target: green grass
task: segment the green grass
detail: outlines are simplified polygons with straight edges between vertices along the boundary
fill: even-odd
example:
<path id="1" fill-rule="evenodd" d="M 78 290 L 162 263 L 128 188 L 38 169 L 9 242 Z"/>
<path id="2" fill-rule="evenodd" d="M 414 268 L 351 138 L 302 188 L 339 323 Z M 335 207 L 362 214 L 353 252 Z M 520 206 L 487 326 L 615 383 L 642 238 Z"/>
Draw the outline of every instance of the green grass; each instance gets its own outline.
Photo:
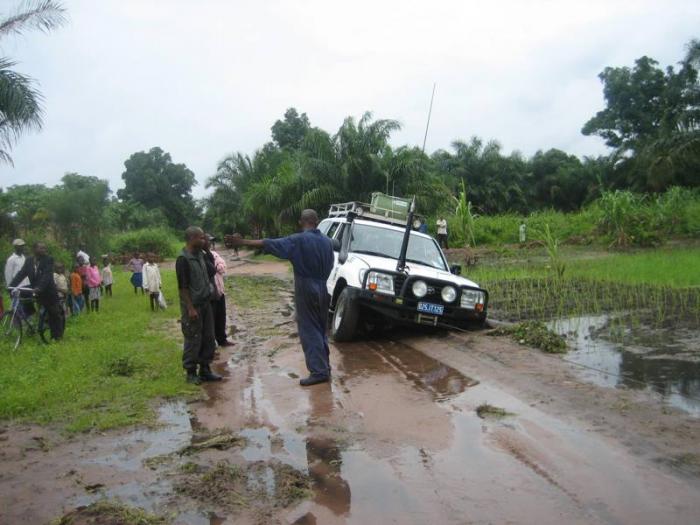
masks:
<path id="1" fill-rule="evenodd" d="M 575 277 L 631 284 L 655 284 L 676 287 L 700 286 L 700 248 L 666 248 L 642 250 L 629 253 L 615 253 L 591 250 L 565 250 L 562 256 L 566 264 L 565 279 Z M 536 250 L 522 258 L 503 259 L 493 262 L 487 259 L 475 268 L 465 268 L 464 275 L 482 285 L 506 279 L 543 278 L 554 274 L 542 250 Z"/>
<path id="2" fill-rule="evenodd" d="M 99 313 L 82 314 L 78 317 L 68 319 L 64 340 L 59 344 L 43 345 L 35 338 L 25 340 L 16 352 L 0 346 L 0 357 L 4 364 L 0 371 L 0 419 L 56 424 L 70 432 L 111 428 L 152 421 L 154 414 L 152 401 L 157 398 L 169 398 L 193 394 L 198 390 L 185 384 L 181 366 L 181 336 L 177 322 L 179 311 L 174 270 L 162 270 L 164 293 L 169 303 L 168 310 L 154 313 L 150 311 L 147 296 L 135 295 L 129 281 L 129 275 L 115 268 L 114 298 L 102 298 Z"/>
<path id="3" fill-rule="evenodd" d="M 600 259 L 572 261 L 569 270 L 576 276 L 635 284 L 639 283 L 660 284 L 676 287 L 700 286 L 700 248 L 661 248 L 663 249 L 650 250 L 633 253 L 616 254 Z"/>
<path id="4" fill-rule="evenodd" d="M 243 310 L 256 310 L 267 307 L 279 303 L 279 290 L 285 288 L 285 283 L 276 277 L 264 276 L 252 276 L 234 275 L 226 278 L 226 285 L 232 298 L 237 307 Z"/>

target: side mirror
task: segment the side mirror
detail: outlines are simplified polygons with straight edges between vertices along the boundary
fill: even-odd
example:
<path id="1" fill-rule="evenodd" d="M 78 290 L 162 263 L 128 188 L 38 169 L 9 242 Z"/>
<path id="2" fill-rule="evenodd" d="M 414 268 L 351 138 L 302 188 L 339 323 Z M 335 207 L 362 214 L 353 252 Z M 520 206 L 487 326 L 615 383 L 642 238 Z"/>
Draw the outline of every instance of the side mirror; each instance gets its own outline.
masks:
<path id="1" fill-rule="evenodd" d="M 340 240 L 333 238 L 335 239 L 331 239 L 332 243 L 333 250 L 337 252 L 339 252 L 341 248 L 341 244 Z"/>
<path id="2" fill-rule="evenodd" d="M 461 265 L 451 265 L 450 268 L 450 273 L 454 274 L 455 275 L 461 275 L 462 268 Z"/>

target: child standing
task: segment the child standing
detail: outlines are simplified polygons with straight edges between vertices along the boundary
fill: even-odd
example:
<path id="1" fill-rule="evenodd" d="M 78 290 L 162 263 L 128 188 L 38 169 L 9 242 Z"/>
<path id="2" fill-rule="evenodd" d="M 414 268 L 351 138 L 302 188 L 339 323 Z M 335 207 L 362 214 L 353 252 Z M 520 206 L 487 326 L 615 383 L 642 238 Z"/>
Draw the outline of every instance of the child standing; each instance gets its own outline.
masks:
<path id="1" fill-rule="evenodd" d="M 81 276 L 79 272 L 79 266 L 75 265 L 71 274 L 70 275 L 71 299 L 71 309 L 73 315 L 79 315 L 80 311 L 85 306 L 84 301 L 84 297 L 82 291 L 83 288 Z"/>
<path id="2" fill-rule="evenodd" d="M 53 275 L 54 281 L 62 311 L 65 317 L 67 307 L 66 305 L 66 301 L 68 294 L 68 282 L 65 273 L 65 267 L 63 263 L 57 262 L 54 266 L 54 271 Z"/>
<path id="3" fill-rule="evenodd" d="M 87 279 L 87 285 L 89 289 L 89 309 L 95 312 L 99 312 L 99 303 L 101 294 L 100 289 L 101 283 L 102 281 L 99 269 L 95 260 L 93 260 L 88 268 L 86 273 Z"/>
<path id="4" fill-rule="evenodd" d="M 103 264 L 102 275 L 102 283 L 104 287 L 105 291 L 105 296 L 112 297 L 112 293 L 113 275 L 111 267 L 111 264 L 107 255 L 102 257 Z"/>
<path id="5" fill-rule="evenodd" d="M 143 270 L 144 261 L 141 257 L 139 253 L 134 253 L 133 257 L 127 264 L 127 270 L 131 271 L 132 273 L 130 280 L 134 289 L 135 295 L 140 287 L 142 294 L 144 293 L 142 268 Z"/>
<path id="6" fill-rule="evenodd" d="M 162 282 L 159 268 L 155 260 L 155 255 L 150 253 L 146 255 L 147 261 L 143 268 L 143 288 L 148 291 L 149 295 L 151 310 L 154 311 L 159 307 L 159 296 Z"/>

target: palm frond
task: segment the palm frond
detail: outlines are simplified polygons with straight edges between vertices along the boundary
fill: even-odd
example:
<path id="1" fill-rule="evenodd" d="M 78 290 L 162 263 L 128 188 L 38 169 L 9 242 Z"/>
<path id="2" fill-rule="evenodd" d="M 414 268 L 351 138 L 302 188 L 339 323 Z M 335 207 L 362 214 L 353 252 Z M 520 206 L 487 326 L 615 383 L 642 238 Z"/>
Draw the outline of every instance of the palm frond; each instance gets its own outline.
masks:
<path id="1" fill-rule="evenodd" d="M 0 160 L 12 164 L 12 160 L 10 156 L 9 151 L 23 132 L 30 130 L 37 130 L 41 128 L 42 124 L 41 94 L 33 88 L 33 82 L 31 78 L 8 69 L 15 63 L 5 58 L 0 58 Z"/>
<path id="2" fill-rule="evenodd" d="M 22 34 L 25 30 L 36 29 L 43 32 L 48 32 L 53 29 L 62 25 L 66 22 L 66 10 L 61 3 L 50 0 L 44 0 L 36 1 L 26 0 L 21 2 L 15 12 L 9 15 L 0 22 L 0 38 L 9 34 Z"/>

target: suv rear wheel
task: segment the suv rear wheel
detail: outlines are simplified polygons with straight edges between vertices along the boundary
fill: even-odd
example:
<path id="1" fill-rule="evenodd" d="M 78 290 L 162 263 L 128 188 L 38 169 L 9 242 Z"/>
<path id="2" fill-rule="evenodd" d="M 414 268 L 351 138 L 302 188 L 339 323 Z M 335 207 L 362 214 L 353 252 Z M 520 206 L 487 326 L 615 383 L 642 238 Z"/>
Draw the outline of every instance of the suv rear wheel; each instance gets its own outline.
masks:
<path id="1" fill-rule="evenodd" d="M 336 303 L 333 317 L 331 325 L 331 335 L 334 340 L 340 342 L 350 341 L 355 337 L 359 319 L 359 308 L 352 289 L 346 287 L 342 291 Z"/>

